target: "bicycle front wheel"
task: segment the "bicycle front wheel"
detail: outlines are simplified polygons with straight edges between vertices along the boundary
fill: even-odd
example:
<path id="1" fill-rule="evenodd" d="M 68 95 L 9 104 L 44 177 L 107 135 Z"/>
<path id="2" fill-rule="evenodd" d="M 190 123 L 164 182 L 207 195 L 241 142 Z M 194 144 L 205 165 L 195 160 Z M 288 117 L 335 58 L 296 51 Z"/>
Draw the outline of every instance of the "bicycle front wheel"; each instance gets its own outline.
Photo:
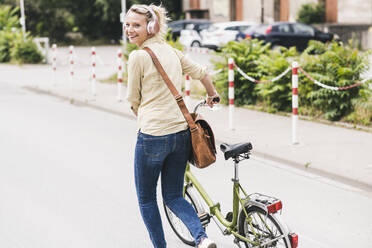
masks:
<path id="1" fill-rule="evenodd" d="M 248 217 L 242 209 L 239 216 L 239 234 L 250 240 L 255 243 L 244 242 L 246 247 L 246 248 L 257 247 L 269 248 L 270 247 L 279 247 L 290 248 L 288 237 L 282 235 L 286 232 L 282 229 L 282 225 L 271 214 L 267 215 L 263 209 L 253 206 L 245 207 Z"/>
<path id="2" fill-rule="evenodd" d="M 188 229 L 182 221 L 182 220 L 177 217 L 166 205 L 167 204 L 163 203 L 165 211 L 166 216 L 169 222 L 171 227 L 176 234 L 181 240 L 184 243 L 190 246 L 195 246 L 196 245 L 193 237 Z M 186 190 L 185 198 L 192 206 L 195 210 L 198 213 L 195 201 L 191 195 Z"/>

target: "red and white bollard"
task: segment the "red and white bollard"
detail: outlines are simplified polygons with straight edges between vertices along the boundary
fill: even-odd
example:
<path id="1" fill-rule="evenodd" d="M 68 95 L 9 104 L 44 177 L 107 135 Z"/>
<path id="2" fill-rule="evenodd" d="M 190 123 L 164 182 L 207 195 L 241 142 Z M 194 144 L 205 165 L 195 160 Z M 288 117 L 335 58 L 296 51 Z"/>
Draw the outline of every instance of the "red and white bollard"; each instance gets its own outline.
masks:
<path id="1" fill-rule="evenodd" d="M 69 60 L 70 76 L 70 85 L 71 89 L 73 87 L 74 75 L 74 48 L 73 46 L 69 46 Z"/>
<path id="2" fill-rule="evenodd" d="M 233 123 L 234 117 L 234 60 L 231 58 L 229 58 L 228 61 L 228 78 L 229 86 L 228 90 L 229 104 L 229 128 L 230 130 L 234 130 L 234 121 Z"/>
<path id="3" fill-rule="evenodd" d="M 298 144 L 297 134 L 298 118 L 298 67 L 299 67 L 297 62 L 293 61 L 295 62 L 292 62 L 292 144 Z"/>
<path id="4" fill-rule="evenodd" d="M 185 102 L 187 107 L 191 106 L 190 105 L 190 76 L 188 75 L 186 75 L 185 80 Z"/>
<path id="5" fill-rule="evenodd" d="M 52 63 L 53 77 L 52 82 L 54 86 L 56 83 L 56 77 L 57 61 L 57 46 L 58 45 L 54 44 L 52 46 Z"/>
<path id="6" fill-rule="evenodd" d="M 94 47 L 92 47 L 91 52 L 92 50 L 91 54 L 92 68 L 92 75 L 91 88 L 91 92 L 92 96 L 96 96 L 96 75 L 95 71 L 96 63 L 96 48 Z"/>
<path id="7" fill-rule="evenodd" d="M 123 72 L 123 58 L 121 49 L 119 49 L 117 53 L 117 62 L 118 66 L 117 79 L 117 88 L 118 90 L 117 99 L 119 102 L 122 101 L 122 88 L 123 80 L 122 76 Z"/>

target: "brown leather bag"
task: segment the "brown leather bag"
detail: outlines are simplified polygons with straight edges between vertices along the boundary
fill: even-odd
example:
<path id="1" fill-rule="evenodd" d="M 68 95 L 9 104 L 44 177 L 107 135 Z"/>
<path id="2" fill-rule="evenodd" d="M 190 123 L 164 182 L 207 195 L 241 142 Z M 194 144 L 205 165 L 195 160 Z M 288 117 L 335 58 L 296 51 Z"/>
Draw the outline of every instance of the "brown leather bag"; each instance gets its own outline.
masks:
<path id="1" fill-rule="evenodd" d="M 210 165 L 216 161 L 216 152 L 215 141 L 213 133 L 211 128 L 207 122 L 202 118 L 200 114 L 194 113 L 190 114 L 184 102 L 182 96 L 178 92 L 166 73 L 156 56 L 150 48 L 146 47 L 144 49 L 149 53 L 158 71 L 166 84 L 175 98 L 188 124 L 190 131 L 191 135 L 192 151 L 189 158 L 189 162 L 195 166 L 199 168 L 204 168 Z"/>

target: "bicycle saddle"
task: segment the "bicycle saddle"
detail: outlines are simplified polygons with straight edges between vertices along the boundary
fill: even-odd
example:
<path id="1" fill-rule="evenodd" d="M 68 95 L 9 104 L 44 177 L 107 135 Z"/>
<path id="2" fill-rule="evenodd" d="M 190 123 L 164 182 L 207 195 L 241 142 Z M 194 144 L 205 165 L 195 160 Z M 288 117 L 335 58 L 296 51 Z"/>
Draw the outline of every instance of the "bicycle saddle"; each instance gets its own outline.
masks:
<path id="1" fill-rule="evenodd" d="M 241 154 L 249 152 L 252 148 L 252 144 L 249 142 L 245 142 L 247 143 L 239 143 L 230 145 L 226 143 L 222 143 L 220 146 L 220 150 L 224 153 L 225 160 L 227 160 L 230 158 L 239 156 Z"/>

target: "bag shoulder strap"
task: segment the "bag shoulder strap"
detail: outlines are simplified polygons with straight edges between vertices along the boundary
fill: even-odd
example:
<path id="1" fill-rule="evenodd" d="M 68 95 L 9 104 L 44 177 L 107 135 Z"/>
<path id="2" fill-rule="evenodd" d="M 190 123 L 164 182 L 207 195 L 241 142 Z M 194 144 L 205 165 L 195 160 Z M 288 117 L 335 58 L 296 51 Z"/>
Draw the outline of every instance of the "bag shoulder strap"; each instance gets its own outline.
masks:
<path id="1" fill-rule="evenodd" d="M 149 53 L 152 59 L 155 66 L 174 97 L 184 117 L 190 128 L 190 131 L 194 131 L 197 127 L 186 106 L 184 102 L 183 98 L 179 93 L 172 82 L 171 81 L 168 76 L 157 57 L 156 56 L 150 48 L 146 47 L 145 46 L 144 50 Z"/>

